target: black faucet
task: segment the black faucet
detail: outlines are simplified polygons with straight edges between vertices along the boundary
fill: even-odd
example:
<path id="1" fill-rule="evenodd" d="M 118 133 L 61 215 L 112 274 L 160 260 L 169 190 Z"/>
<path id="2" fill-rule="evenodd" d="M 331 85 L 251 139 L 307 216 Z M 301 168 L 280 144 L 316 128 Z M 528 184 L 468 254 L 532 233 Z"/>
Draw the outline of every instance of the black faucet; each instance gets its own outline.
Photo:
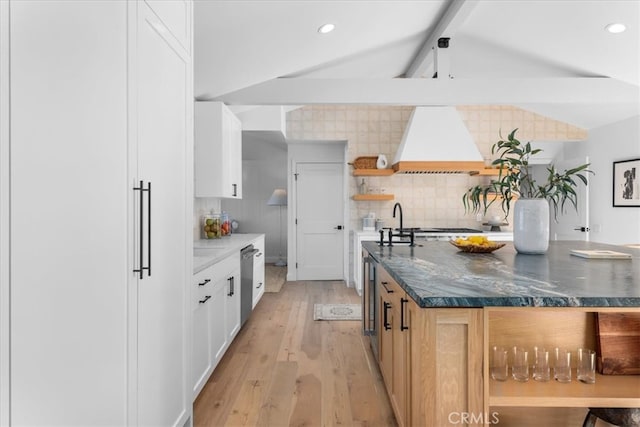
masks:
<path id="1" fill-rule="evenodd" d="M 399 223 L 400 221 L 400 227 L 399 229 L 402 234 L 403 230 L 403 217 L 402 208 L 399 202 L 397 203 L 395 203 L 393 210 L 393 218 L 397 217 L 396 216 L 396 209 L 399 208 L 400 214 Z"/>

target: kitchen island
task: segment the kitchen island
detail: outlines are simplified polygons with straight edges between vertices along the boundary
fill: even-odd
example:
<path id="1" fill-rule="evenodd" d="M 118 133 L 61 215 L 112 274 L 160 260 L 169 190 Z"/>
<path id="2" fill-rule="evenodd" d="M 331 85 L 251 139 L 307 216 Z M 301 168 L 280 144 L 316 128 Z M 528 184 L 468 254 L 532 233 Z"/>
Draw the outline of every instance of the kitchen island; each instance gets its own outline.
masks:
<path id="1" fill-rule="evenodd" d="M 491 254 L 463 253 L 447 242 L 430 242 L 420 247 L 397 246 L 381 247 L 375 242 L 363 242 L 363 253 L 375 267 L 377 326 L 378 360 L 399 425 L 537 425 L 580 426 L 588 407 L 640 407 L 640 375 L 597 375 L 596 384 L 582 384 L 574 378 L 570 384 L 513 381 L 497 382 L 489 378 L 489 350 L 493 345 L 553 348 L 557 346 L 569 348 L 574 354 L 578 347 L 596 349 L 596 313 L 640 313 L 640 249 L 576 241 L 570 242 L 551 242 L 548 253 L 543 255 L 522 255 L 515 252 L 511 243 Z M 628 260 L 586 259 L 570 255 L 570 249 L 607 249 L 632 254 Z"/>

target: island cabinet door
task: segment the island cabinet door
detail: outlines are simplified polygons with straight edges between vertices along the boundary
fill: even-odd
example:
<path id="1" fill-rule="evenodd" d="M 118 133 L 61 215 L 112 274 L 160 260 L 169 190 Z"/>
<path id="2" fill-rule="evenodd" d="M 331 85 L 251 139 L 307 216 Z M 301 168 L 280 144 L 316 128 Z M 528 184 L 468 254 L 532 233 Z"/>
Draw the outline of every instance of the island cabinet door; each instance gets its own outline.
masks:
<path id="1" fill-rule="evenodd" d="M 407 304 L 407 310 L 412 332 L 408 342 L 411 367 L 410 398 L 408 406 L 410 425 L 441 427 L 446 426 L 477 426 L 484 425 L 483 404 L 483 318 L 481 309 L 463 309 L 459 308 L 443 309 L 422 309 L 413 304 Z"/>
<path id="2" fill-rule="evenodd" d="M 392 390 L 393 366 L 393 334 L 399 320 L 395 318 L 395 312 L 394 307 L 397 305 L 396 300 L 399 296 L 401 290 L 390 277 L 383 268 L 378 268 L 376 277 L 378 293 L 378 308 L 377 325 L 379 344 L 378 362 L 387 390 Z"/>

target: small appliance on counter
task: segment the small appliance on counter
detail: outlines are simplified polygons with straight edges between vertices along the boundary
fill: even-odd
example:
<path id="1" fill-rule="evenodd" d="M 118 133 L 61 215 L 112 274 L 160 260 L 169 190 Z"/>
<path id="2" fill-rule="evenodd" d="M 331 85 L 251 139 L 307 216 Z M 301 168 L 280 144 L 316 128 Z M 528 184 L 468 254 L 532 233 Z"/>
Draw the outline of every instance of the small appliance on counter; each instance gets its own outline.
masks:
<path id="1" fill-rule="evenodd" d="M 362 230 L 365 231 L 374 231 L 377 229 L 375 228 L 376 222 L 375 217 L 375 213 L 371 212 L 368 215 L 362 218 Z"/>
<path id="2" fill-rule="evenodd" d="M 499 215 L 495 215 L 491 217 L 490 217 L 486 222 L 481 225 L 486 226 L 491 226 L 490 231 L 495 232 L 499 232 L 501 231 L 500 227 L 502 226 L 506 226 L 510 225 L 506 221 L 504 217 Z"/>

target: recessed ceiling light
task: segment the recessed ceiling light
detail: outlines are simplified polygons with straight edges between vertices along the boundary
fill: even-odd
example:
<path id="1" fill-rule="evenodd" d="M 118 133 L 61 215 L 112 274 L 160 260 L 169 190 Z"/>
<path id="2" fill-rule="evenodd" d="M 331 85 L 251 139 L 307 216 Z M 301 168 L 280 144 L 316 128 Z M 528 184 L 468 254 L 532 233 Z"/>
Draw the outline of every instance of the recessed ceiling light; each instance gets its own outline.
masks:
<path id="1" fill-rule="evenodd" d="M 626 26 L 624 24 L 620 23 L 610 23 L 612 24 L 608 24 L 605 28 L 608 32 L 615 34 L 624 32 L 626 30 Z"/>
<path id="2" fill-rule="evenodd" d="M 334 30 L 335 28 L 335 24 L 329 23 L 323 25 L 318 28 L 318 32 L 322 34 L 326 34 Z"/>

